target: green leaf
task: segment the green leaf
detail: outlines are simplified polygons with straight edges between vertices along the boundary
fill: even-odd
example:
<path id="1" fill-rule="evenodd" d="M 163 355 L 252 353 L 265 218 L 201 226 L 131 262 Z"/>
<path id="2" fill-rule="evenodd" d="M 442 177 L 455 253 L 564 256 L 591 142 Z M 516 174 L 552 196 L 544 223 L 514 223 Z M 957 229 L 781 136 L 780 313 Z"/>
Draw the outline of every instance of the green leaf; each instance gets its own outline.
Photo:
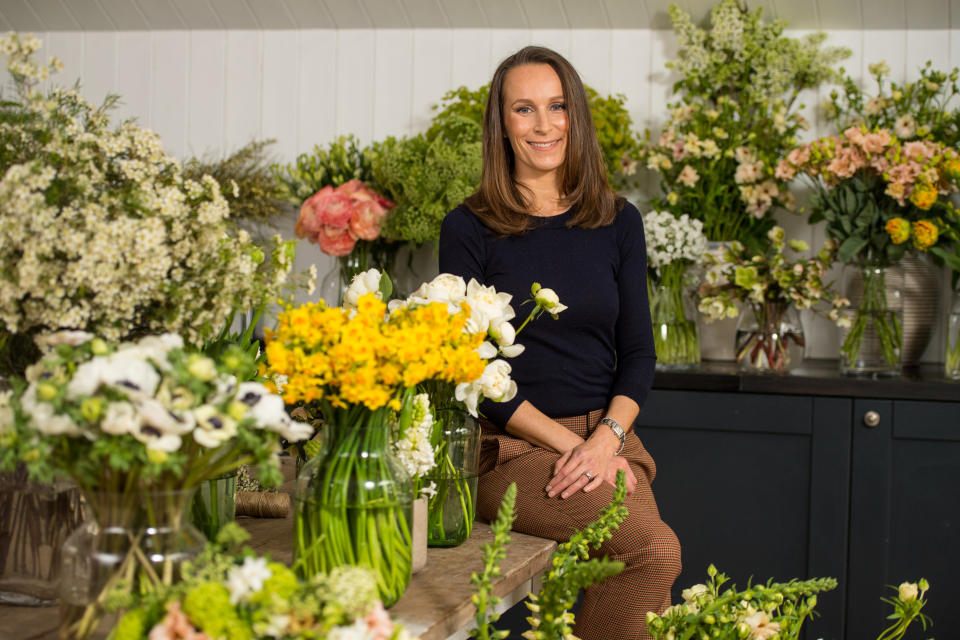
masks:
<path id="1" fill-rule="evenodd" d="M 960 272 L 960 257 L 956 253 L 952 253 L 939 246 L 935 246 L 930 249 L 931 253 L 942 260 L 950 268 L 956 272 Z"/>
<path id="2" fill-rule="evenodd" d="M 879 212 L 874 202 L 869 199 L 864 205 L 861 211 L 857 216 L 855 220 L 855 224 L 857 228 L 863 230 L 868 228 L 876 222 Z"/>
<path id="3" fill-rule="evenodd" d="M 868 242 L 867 238 L 859 236 L 853 235 L 843 241 L 839 248 L 837 257 L 840 262 L 849 262 L 866 246 Z"/>

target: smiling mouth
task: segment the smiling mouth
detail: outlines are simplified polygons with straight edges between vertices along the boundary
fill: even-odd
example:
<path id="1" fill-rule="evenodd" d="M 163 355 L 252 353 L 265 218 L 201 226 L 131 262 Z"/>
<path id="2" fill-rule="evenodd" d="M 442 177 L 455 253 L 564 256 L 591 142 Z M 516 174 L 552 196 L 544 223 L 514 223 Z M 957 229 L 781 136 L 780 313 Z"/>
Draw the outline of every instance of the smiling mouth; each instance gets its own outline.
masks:
<path id="1" fill-rule="evenodd" d="M 559 139 L 548 142 L 540 142 L 528 141 L 528 145 L 538 150 L 546 150 L 551 149 L 558 145 L 560 141 Z"/>

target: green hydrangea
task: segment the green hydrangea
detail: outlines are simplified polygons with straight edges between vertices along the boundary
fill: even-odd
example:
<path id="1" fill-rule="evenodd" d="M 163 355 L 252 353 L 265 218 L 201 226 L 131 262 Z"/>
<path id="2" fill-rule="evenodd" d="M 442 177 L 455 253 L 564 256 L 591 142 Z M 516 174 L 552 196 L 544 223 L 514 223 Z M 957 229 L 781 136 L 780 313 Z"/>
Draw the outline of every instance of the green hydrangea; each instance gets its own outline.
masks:
<path id="1" fill-rule="evenodd" d="M 252 628 L 240 618 L 235 608 L 230 602 L 229 592 L 223 584 L 212 582 L 205 582 L 191 589 L 184 598 L 182 609 L 194 625 L 212 638 L 230 638 L 230 640 L 253 640 Z"/>
<path id="2" fill-rule="evenodd" d="M 139 608 L 128 612 L 122 616 L 113 631 L 111 636 L 111 640 L 140 640 L 147 636 L 149 630 L 148 623 L 148 610 L 144 608 Z"/>
<path id="3" fill-rule="evenodd" d="M 296 574 L 284 565 L 276 562 L 270 562 L 267 566 L 272 572 L 271 577 L 264 581 L 263 588 L 250 597 L 252 605 L 268 607 L 273 601 L 285 602 L 290 600 L 299 588 Z"/>

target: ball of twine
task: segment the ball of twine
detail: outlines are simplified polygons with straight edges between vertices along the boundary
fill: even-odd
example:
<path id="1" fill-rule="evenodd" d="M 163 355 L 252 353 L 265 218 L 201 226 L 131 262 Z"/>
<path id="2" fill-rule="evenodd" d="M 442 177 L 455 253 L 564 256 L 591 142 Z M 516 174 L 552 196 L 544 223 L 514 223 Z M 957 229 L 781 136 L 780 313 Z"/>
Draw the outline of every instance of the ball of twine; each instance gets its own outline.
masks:
<path id="1" fill-rule="evenodd" d="M 236 497 L 236 515 L 263 518 L 286 518 L 290 510 L 291 504 L 291 498 L 289 494 L 284 492 L 260 492 L 238 491 Z"/>

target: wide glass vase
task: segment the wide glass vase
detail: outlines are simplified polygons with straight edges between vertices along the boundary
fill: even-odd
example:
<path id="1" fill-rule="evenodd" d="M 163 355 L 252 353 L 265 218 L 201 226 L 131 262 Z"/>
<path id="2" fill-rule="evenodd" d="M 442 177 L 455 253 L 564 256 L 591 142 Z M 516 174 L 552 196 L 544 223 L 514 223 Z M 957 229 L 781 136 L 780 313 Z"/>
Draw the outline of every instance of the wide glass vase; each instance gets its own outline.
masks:
<path id="1" fill-rule="evenodd" d="M 903 338 L 903 294 L 898 284 L 903 282 L 902 270 L 898 266 L 856 265 L 846 265 L 843 276 L 843 293 L 850 301 L 850 306 L 841 310 L 838 325 L 840 329 L 840 342 L 839 365 L 841 373 L 854 376 L 883 377 L 900 375 Z"/>
<path id="2" fill-rule="evenodd" d="M 53 604 L 57 597 L 57 586 L 61 565 L 61 549 L 65 540 L 83 522 L 79 491 L 72 482 L 37 483 L 29 481 L 26 469 L 20 465 L 14 472 L 0 474 L 0 604 L 40 606 Z"/>
<path id="3" fill-rule="evenodd" d="M 87 519 L 66 541 L 62 550 L 62 566 L 60 588 L 60 639 L 83 640 L 92 636 L 106 614 L 105 605 L 112 594 L 159 585 L 171 585 L 180 579 L 182 563 L 199 555 L 207 540 L 191 523 L 188 509 L 194 493 L 192 489 L 165 491 L 134 491 L 119 493 L 83 491 Z"/>
<path id="4" fill-rule="evenodd" d="M 438 409 L 434 420 L 440 425 L 440 438 L 435 450 L 435 466 L 424 478 L 425 483 L 434 485 L 435 491 L 428 501 L 428 545 L 435 547 L 450 547 L 460 545 L 470 537 L 476 515 L 476 499 L 478 479 L 479 440 L 479 429 L 477 421 L 466 411 L 455 409 Z"/>
<path id="5" fill-rule="evenodd" d="M 735 356 L 741 370 L 748 373 L 768 373 L 781 374 L 786 373 L 803 360 L 806 342 L 803 328 L 798 311 L 791 303 L 778 300 L 747 304 L 740 316 L 735 335 Z"/>
<path id="6" fill-rule="evenodd" d="M 649 270 L 647 279 L 649 304 L 657 359 L 656 368 L 660 370 L 675 370 L 695 367 L 700 361 L 700 348 L 696 309 L 692 294 L 693 290 L 686 263 L 675 262 L 663 266 L 658 270 Z"/>
<path id="7" fill-rule="evenodd" d="M 398 244 L 379 239 L 373 242 L 358 240 L 350 254 L 336 258 L 333 267 L 321 280 L 318 295 L 330 306 L 341 306 L 343 302 L 343 297 L 347 289 L 356 275 L 372 268 L 388 272 L 393 272 L 396 255 L 399 248 Z"/>
<path id="8" fill-rule="evenodd" d="M 237 470 L 233 470 L 229 472 L 201 483 L 194 494 L 190 509 L 191 520 L 194 526 L 210 541 L 215 541 L 218 533 L 226 524 L 235 520 L 236 510 Z"/>
<path id="9" fill-rule="evenodd" d="M 954 380 L 960 380 L 960 290 L 953 290 L 948 303 L 948 310 L 946 327 L 945 354 L 944 360 L 945 368 L 945 377 Z"/>
<path id="10" fill-rule="evenodd" d="M 387 408 L 371 411 L 362 406 L 350 406 L 325 413 L 322 452 L 305 464 L 298 478 L 295 501 L 294 548 L 294 567 L 305 579 L 343 565 L 365 566 L 376 574 L 380 598 L 387 607 L 399 600 L 410 581 L 412 554 L 412 487 L 408 474 L 390 450 L 390 431 Z"/>

